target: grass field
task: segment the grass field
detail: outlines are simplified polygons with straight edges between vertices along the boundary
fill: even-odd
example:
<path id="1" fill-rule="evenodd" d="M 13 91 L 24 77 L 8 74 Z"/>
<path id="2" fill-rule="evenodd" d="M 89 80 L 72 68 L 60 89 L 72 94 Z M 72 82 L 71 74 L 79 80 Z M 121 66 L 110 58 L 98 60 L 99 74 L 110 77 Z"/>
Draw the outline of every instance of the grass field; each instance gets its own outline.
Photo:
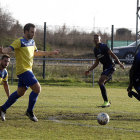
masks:
<path id="1" fill-rule="evenodd" d="M 110 107 L 106 108 L 101 108 L 99 107 L 103 102 L 99 88 L 95 88 L 69 87 L 48 86 L 48 87 L 43 86 L 42 91 L 38 98 L 38 100 L 34 109 L 34 112 L 39 120 L 38 122 L 31 122 L 25 114 L 28 104 L 28 100 L 29 94 L 31 90 L 27 91 L 26 95 L 19 99 L 12 107 L 7 110 L 6 117 L 6 122 L 0 121 L 0 140 L 62 140 L 136 140 L 140 139 L 140 114 L 139 110 L 140 106 L 140 102 L 134 98 L 129 98 L 125 88 L 107 88 L 108 96 L 112 103 Z M 97 123 L 97 115 L 101 112 L 106 112 L 110 117 L 110 122 L 106 125 L 102 126 Z M 2 86 L 0 86 L 0 105 L 2 105 L 7 99 Z M 11 92 L 15 91 L 17 87 L 15 86 L 10 86 Z"/>

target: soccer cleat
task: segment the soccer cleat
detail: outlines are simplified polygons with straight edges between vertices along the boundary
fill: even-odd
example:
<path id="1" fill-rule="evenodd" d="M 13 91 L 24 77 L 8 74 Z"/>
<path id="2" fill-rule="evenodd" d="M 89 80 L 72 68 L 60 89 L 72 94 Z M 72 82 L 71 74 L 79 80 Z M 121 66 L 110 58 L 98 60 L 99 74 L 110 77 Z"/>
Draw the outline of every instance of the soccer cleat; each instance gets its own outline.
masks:
<path id="1" fill-rule="evenodd" d="M 26 114 L 32 121 L 37 122 L 38 120 L 34 114 L 33 112 L 26 111 Z"/>
<path id="2" fill-rule="evenodd" d="M 128 95 L 131 99 L 133 97 L 132 92 L 131 90 L 129 93 L 128 91 Z"/>
<path id="3" fill-rule="evenodd" d="M 2 107 L 0 107 L 0 114 L 2 121 L 5 121 L 5 117 L 6 111 L 4 111 L 3 112 Z"/>
<path id="4" fill-rule="evenodd" d="M 111 103 L 109 101 L 105 101 L 103 105 L 102 104 L 102 108 L 109 107 Z"/>

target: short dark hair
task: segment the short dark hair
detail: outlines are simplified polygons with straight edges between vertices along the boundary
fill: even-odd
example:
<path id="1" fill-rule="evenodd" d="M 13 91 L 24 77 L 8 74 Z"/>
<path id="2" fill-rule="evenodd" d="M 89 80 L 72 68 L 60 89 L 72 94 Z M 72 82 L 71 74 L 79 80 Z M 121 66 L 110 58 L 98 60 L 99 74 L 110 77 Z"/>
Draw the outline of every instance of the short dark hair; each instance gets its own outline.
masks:
<path id="1" fill-rule="evenodd" d="M 101 36 L 98 34 L 94 34 L 94 36 L 99 36 L 97 37 Z"/>
<path id="2" fill-rule="evenodd" d="M 31 27 L 35 28 L 35 25 L 31 23 L 29 23 L 25 25 L 24 28 L 24 34 L 25 32 L 25 31 L 29 31 L 30 30 L 30 26 Z"/>
<path id="3" fill-rule="evenodd" d="M 8 54 L 4 54 L 1 59 L 3 60 L 5 57 L 7 58 L 11 58 L 10 57 Z"/>

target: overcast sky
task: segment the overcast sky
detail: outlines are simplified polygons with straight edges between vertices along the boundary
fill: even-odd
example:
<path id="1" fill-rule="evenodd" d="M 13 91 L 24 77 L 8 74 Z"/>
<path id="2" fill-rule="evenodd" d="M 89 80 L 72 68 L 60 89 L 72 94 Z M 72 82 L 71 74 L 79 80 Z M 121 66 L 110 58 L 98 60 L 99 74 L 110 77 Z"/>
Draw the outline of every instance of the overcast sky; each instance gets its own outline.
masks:
<path id="1" fill-rule="evenodd" d="M 64 23 L 68 26 L 77 26 L 94 28 L 95 27 L 111 27 L 112 24 L 116 28 L 123 28 L 121 27 L 130 28 L 136 28 L 136 14 L 137 0 L 22 0 L 24 1 L 18 0 L 0 0 L 0 5 L 5 9 L 9 11 L 15 19 L 19 20 L 20 24 L 24 25 L 25 24 L 30 22 L 39 25 L 43 25 L 45 21 L 48 25 L 63 25 Z"/>

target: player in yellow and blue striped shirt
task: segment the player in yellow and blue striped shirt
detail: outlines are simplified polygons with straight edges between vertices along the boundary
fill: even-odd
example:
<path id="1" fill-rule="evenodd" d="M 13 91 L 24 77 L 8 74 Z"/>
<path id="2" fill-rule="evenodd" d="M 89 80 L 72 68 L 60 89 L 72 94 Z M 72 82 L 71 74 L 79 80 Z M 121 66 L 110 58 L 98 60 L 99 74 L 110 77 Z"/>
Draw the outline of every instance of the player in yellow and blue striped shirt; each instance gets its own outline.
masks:
<path id="1" fill-rule="evenodd" d="M 5 55 L 2 56 L 0 64 L 0 83 L 4 82 L 3 83 L 3 86 L 7 95 L 8 99 L 10 95 L 10 92 L 8 82 L 8 73 L 6 69 L 9 64 L 10 60 L 10 56 L 5 54 Z"/>
<path id="2" fill-rule="evenodd" d="M 19 79 L 17 92 L 16 91 L 10 95 L 9 99 L 5 102 L 5 104 L 0 107 L 0 114 L 3 121 L 5 121 L 5 115 L 6 111 L 11 105 L 15 103 L 18 98 L 24 95 L 29 87 L 32 89 L 32 92 L 30 93 L 29 100 L 28 108 L 26 112 L 26 114 L 31 120 L 36 122 L 38 120 L 34 114 L 33 111 L 34 106 L 37 100 L 38 96 L 41 91 L 41 87 L 38 81 L 34 75 L 32 71 L 33 59 L 34 56 L 44 56 L 49 55 L 58 54 L 59 50 L 56 50 L 52 52 L 41 51 L 37 50 L 35 43 L 35 42 L 33 39 L 35 35 L 36 31 L 35 25 L 30 23 L 29 23 L 24 26 L 24 36 L 17 39 L 8 47 L 3 49 L 2 47 L 0 48 L 2 53 L 8 53 L 12 51 L 13 50 L 15 51 L 16 63 L 16 73 Z"/>

